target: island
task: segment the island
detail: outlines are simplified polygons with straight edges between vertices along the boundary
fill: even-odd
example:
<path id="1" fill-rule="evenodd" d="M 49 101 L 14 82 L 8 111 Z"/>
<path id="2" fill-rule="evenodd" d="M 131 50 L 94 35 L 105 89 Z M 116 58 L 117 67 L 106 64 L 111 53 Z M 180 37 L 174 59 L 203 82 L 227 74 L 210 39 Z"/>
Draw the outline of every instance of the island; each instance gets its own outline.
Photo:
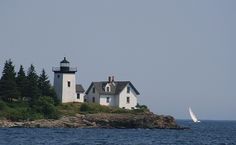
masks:
<path id="1" fill-rule="evenodd" d="M 93 82 L 87 91 L 87 95 L 91 90 L 91 98 L 81 99 L 84 95 L 84 91 L 81 86 L 77 92 L 78 85 L 75 85 L 75 75 L 76 69 L 69 68 L 69 62 L 64 58 L 59 69 L 54 69 L 56 81 L 54 81 L 54 86 L 52 86 L 44 69 L 42 71 L 40 75 L 36 73 L 34 65 L 31 64 L 26 74 L 22 65 L 17 73 L 15 71 L 15 67 L 10 59 L 5 62 L 5 63 L 0 81 L 0 127 L 22 127 L 31 128 L 35 127 L 42 128 L 148 128 L 152 129 L 156 128 L 161 129 L 185 129 L 178 125 L 172 116 L 156 115 L 149 110 L 147 106 L 138 104 L 137 101 L 138 91 L 130 81 L 115 81 L 113 77 L 109 77 L 107 81 Z M 110 105 L 118 95 L 121 103 Z M 67 77 L 66 82 L 62 78 Z M 104 101 L 103 104 L 96 103 Z M 66 86 L 63 89 L 59 86 Z M 104 100 L 95 101 L 102 98 Z M 100 95 L 95 96 L 95 94 L 104 94 Z M 72 95 L 74 97 L 68 97 Z"/>
<path id="2" fill-rule="evenodd" d="M 160 129 L 185 129 L 187 128 L 180 127 L 172 116 L 157 115 L 151 112 L 146 108 L 141 108 L 134 110 L 129 110 L 117 108 L 113 108 L 96 104 L 80 103 L 69 103 L 67 104 L 62 104 L 57 107 L 61 115 L 61 116 L 56 119 L 50 119 L 42 118 L 44 119 L 26 120 L 19 119 L 15 120 L 7 119 L 5 118 L 0 120 L 0 127 L 13 127 L 36 128 L 121 128 L 119 129 L 126 128 L 137 128 Z M 83 110 L 84 107 L 87 110 Z"/>

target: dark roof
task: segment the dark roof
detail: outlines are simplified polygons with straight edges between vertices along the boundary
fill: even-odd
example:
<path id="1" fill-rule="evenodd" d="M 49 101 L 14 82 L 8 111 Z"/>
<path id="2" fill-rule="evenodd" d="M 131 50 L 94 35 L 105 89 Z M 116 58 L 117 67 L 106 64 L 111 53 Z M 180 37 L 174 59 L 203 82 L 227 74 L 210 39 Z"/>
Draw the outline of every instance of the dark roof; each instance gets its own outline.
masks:
<path id="1" fill-rule="evenodd" d="M 66 60 L 66 57 L 64 57 L 64 59 L 59 63 L 68 63 L 70 62 Z"/>
<path id="2" fill-rule="evenodd" d="M 140 94 L 130 81 L 116 81 L 112 83 L 110 92 L 106 92 L 105 90 L 105 86 L 109 83 L 107 81 L 104 81 L 100 82 L 92 82 L 87 91 L 86 90 L 86 95 L 92 87 L 93 86 L 94 86 L 96 91 L 100 94 L 105 95 L 116 95 L 120 94 L 121 91 L 129 84 L 133 89 L 136 93 L 138 95 Z"/>
<path id="3" fill-rule="evenodd" d="M 76 84 L 76 92 L 79 93 L 84 93 L 85 91 L 82 85 L 80 84 Z"/>

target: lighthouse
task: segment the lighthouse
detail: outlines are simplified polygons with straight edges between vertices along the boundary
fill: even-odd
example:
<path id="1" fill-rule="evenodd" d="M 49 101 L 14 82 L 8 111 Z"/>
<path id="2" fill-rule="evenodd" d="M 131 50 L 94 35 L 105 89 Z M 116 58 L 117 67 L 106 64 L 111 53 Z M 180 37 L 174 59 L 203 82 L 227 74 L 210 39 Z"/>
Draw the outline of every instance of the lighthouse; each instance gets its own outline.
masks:
<path id="1" fill-rule="evenodd" d="M 55 67 L 53 68 L 54 76 L 54 88 L 58 98 L 61 102 L 62 103 L 74 102 L 77 98 L 76 87 L 76 80 L 75 73 L 77 72 L 77 68 L 74 68 L 70 67 L 70 62 L 64 56 L 64 58 L 60 63 L 60 67 Z"/>

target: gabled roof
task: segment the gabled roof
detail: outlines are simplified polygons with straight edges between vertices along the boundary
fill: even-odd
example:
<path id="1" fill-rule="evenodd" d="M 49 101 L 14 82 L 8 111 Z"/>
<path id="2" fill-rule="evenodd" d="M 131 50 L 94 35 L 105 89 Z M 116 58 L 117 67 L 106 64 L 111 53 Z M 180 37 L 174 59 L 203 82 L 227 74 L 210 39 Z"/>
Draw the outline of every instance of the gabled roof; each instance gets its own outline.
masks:
<path id="1" fill-rule="evenodd" d="M 85 91 L 82 85 L 80 84 L 76 84 L 76 92 L 79 93 L 84 93 Z"/>
<path id="2" fill-rule="evenodd" d="M 111 83 L 110 83 L 111 88 L 110 92 L 106 92 L 105 90 L 105 86 L 110 82 L 106 81 L 103 81 L 101 82 L 92 82 L 87 91 L 86 90 L 86 95 L 94 85 L 95 89 L 99 94 L 104 95 L 116 95 L 120 94 L 123 89 L 128 85 L 130 85 L 137 95 L 141 94 L 138 91 L 133 85 L 130 81 L 115 81 Z"/>

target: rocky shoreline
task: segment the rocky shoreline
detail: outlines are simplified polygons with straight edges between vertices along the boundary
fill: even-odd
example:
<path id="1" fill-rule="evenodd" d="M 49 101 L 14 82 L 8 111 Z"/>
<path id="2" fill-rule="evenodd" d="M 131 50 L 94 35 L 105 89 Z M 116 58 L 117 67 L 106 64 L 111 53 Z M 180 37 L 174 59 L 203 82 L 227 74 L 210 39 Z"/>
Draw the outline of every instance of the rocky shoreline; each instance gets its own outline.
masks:
<path id="1" fill-rule="evenodd" d="M 86 114 L 77 114 L 74 116 L 64 116 L 57 120 L 48 119 L 44 119 L 32 121 L 26 121 L 16 122 L 3 119 L 4 120 L 0 120 L 0 127 L 5 128 L 17 127 L 30 128 L 134 128 L 165 129 L 185 129 L 187 128 L 180 127 L 172 116 L 168 116 L 158 115 L 148 112 L 149 113 L 135 114 L 122 114 L 108 113 Z"/>

